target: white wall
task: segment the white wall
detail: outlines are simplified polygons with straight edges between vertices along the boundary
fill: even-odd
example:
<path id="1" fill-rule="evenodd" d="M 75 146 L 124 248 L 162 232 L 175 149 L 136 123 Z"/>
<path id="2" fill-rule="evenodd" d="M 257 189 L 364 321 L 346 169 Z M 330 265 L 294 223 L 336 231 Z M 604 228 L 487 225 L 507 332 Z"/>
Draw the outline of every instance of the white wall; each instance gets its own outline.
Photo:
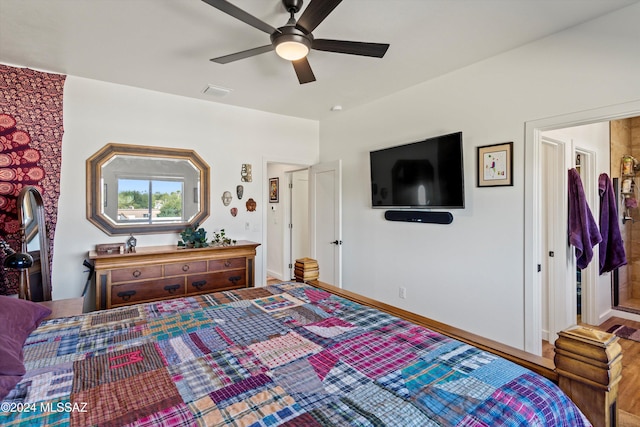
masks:
<path id="1" fill-rule="evenodd" d="M 263 179 L 263 157 L 275 156 L 303 164 L 314 164 L 318 159 L 319 126 L 317 122 L 272 114 L 86 79 L 68 76 L 64 92 L 64 127 L 60 198 L 53 264 L 53 298 L 57 299 L 79 296 L 86 280 L 82 262 L 97 243 L 124 242 L 128 236 L 108 236 L 86 220 L 85 160 L 109 142 L 194 149 L 211 167 L 211 216 L 201 225 L 211 233 L 224 227 L 228 236 L 234 239 L 245 239 L 263 243 L 263 215 L 268 197 Z M 178 233 L 153 235 L 136 235 L 139 246 L 177 244 Z M 257 249 L 256 266 L 256 284 L 263 285 L 263 245 Z M 242 163 L 251 163 L 253 168 L 253 182 L 240 183 L 240 172 Z M 233 203 L 229 207 L 222 206 L 221 195 L 227 189 L 234 195 Z M 247 212 L 244 204 L 250 197 L 257 201 L 257 212 Z M 239 202 L 235 195 L 237 184 L 244 184 L 244 198 Z M 238 215 L 234 219 L 229 212 L 232 206 L 238 207 Z M 246 221 L 250 223 L 249 230 L 245 230 Z"/>
<path id="2" fill-rule="evenodd" d="M 320 123 L 320 161 L 343 160 L 343 240 L 344 266 L 343 284 L 346 288 L 520 348 L 524 348 L 524 199 L 525 163 L 524 122 L 640 99 L 640 56 L 636 53 L 640 34 L 640 3 L 611 14 L 352 110 L 347 109 Z M 464 131 L 466 209 L 453 211 L 454 221 L 450 226 L 386 222 L 382 211 L 370 209 L 368 151 L 456 131 Z M 476 146 L 514 141 L 514 187 L 476 188 Z M 407 299 L 398 298 L 398 286 L 407 287 Z"/>

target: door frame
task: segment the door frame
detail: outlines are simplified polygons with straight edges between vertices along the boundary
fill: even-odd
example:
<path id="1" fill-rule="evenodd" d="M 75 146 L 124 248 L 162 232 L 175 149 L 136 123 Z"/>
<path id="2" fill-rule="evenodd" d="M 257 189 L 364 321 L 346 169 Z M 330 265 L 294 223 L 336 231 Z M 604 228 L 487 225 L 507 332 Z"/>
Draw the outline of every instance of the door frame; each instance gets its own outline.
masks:
<path id="1" fill-rule="evenodd" d="M 273 164 L 288 165 L 294 170 L 308 169 L 311 166 L 291 158 L 267 157 L 262 157 L 262 182 L 260 187 L 262 192 L 262 203 L 261 228 L 262 241 L 260 245 L 257 249 L 256 258 L 260 257 L 261 263 L 261 267 L 256 266 L 256 271 L 255 286 L 265 286 L 268 273 L 268 231 L 269 221 L 268 217 L 269 211 L 269 198 L 270 190 L 269 186 L 268 165 Z M 283 221 L 289 221 L 287 210 L 287 203 L 290 203 L 288 193 L 286 197 L 283 194 L 284 189 L 281 182 L 280 195 L 283 202 L 282 207 L 285 211 Z M 286 240 L 281 248 L 275 248 L 282 251 L 283 260 L 289 256 L 289 244 Z M 247 193 L 245 184 L 245 198 Z M 285 232 L 288 237 L 288 230 Z M 282 270 L 284 272 L 289 270 Z"/>
<path id="2" fill-rule="evenodd" d="M 256 258 L 261 258 L 261 268 L 256 267 L 256 275 L 261 274 L 255 279 L 256 286 L 265 286 L 268 271 L 267 264 L 268 245 L 267 238 L 269 195 L 268 164 L 282 164 L 291 165 L 294 169 L 290 171 L 306 169 L 309 170 L 309 180 L 311 188 L 312 172 L 312 168 L 325 165 L 338 164 L 340 173 L 338 180 L 336 192 L 339 202 L 335 214 L 339 220 L 337 226 L 339 235 L 335 238 L 342 241 L 342 181 L 341 177 L 342 161 L 339 159 L 332 162 L 323 162 L 310 165 L 301 163 L 291 159 L 263 157 L 262 162 L 262 204 L 265 208 L 262 211 L 262 229 L 261 227 L 262 241 L 261 246 L 258 246 Z M 310 217 L 309 228 L 310 249 L 312 258 L 315 254 L 314 239 L 315 228 L 312 224 L 313 218 L 311 218 L 313 207 L 315 203 L 312 196 L 310 187 L 309 198 L 309 213 Z M 337 257 L 338 261 L 337 265 L 339 280 L 335 285 L 341 287 L 342 269 L 342 247 L 338 245 L 339 249 Z M 282 249 L 284 258 L 289 257 L 289 247 L 290 243 L 285 242 Z M 288 209 L 285 205 L 284 210 Z"/>
<path id="3" fill-rule="evenodd" d="M 640 99 L 626 103 L 613 105 L 530 121 L 525 123 L 525 149 L 524 228 L 525 232 L 524 245 L 524 350 L 537 355 L 542 355 L 541 298 L 541 275 L 537 268 L 540 263 L 541 247 L 540 237 L 541 229 L 540 207 L 541 189 L 540 181 L 541 167 L 541 158 L 540 148 L 542 132 L 569 127 L 640 116 Z M 590 302 L 596 305 L 596 301 Z"/>

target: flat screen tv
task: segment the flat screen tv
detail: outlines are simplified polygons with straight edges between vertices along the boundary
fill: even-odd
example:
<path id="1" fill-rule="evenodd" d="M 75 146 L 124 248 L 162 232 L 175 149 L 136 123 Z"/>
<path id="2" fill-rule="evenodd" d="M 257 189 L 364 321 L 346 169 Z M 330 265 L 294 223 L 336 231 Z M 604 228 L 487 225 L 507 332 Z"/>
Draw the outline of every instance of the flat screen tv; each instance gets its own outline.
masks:
<path id="1" fill-rule="evenodd" d="M 421 141 L 370 152 L 371 188 L 372 208 L 409 208 L 436 209 L 440 208 L 455 209 L 464 208 L 464 180 L 462 146 L 462 132 L 459 132 L 426 139 Z"/>

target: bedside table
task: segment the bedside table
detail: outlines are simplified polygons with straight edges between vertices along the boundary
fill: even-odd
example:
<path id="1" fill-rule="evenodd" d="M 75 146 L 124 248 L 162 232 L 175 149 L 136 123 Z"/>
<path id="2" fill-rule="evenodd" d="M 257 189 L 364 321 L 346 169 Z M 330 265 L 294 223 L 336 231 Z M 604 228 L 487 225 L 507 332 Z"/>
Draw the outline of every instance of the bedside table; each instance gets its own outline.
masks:
<path id="1" fill-rule="evenodd" d="M 53 311 L 45 320 L 56 318 L 72 316 L 78 315 L 83 313 L 84 297 L 78 297 L 76 298 L 39 302 L 37 302 Z"/>

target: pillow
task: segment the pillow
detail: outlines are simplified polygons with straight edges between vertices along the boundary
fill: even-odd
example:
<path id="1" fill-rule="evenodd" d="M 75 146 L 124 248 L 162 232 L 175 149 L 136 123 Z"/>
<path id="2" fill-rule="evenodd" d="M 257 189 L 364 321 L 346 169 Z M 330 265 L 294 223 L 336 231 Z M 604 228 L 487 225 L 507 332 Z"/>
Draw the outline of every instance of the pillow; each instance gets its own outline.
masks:
<path id="1" fill-rule="evenodd" d="M 39 325 L 44 318 L 51 314 L 51 310 L 39 304 L 29 301 L 0 295 L 0 400 L 4 398 L 19 381 L 26 371 L 24 366 L 22 348 L 27 338 Z"/>

